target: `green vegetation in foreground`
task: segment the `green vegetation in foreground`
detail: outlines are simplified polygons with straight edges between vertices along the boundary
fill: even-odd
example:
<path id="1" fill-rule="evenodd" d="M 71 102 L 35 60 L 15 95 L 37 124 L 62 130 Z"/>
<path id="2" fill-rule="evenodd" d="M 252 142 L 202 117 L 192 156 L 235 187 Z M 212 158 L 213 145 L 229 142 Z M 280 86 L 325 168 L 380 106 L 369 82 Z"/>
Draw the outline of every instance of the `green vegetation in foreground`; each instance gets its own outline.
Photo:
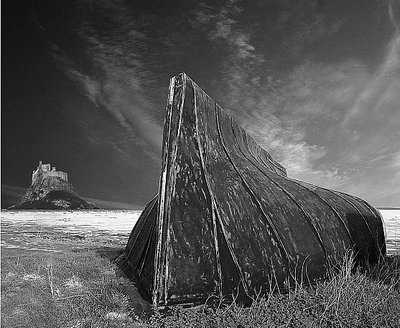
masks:
<path id="1" fill-rule="evenodd" d="M 167 315 L 158 313 L 146 317 L 142 315 L 146 308 L 138 295 L 131 291 L 132 283 L 122 275 L 116 264 L 100 252 L 88 249 L 77 252 L 76 251 L 23 253 L 19 256 L 2 257 L 2 327 L 142 327 L 329 327 L 400 327 L 400 257 L 391 257 L 364 273 L 357 271 L 352 273 L 352 259 L 347 257 L 339 270 L 330 280 L 311 287 L 298 286 L 287 295 L 269 294 L 256 300 L 250 308 L 243 308 L 235 303 L 213 309 L 202 307 L 194 309 L 175 309 Z M 114 257 L 119 253 L 114 251 Z"/>

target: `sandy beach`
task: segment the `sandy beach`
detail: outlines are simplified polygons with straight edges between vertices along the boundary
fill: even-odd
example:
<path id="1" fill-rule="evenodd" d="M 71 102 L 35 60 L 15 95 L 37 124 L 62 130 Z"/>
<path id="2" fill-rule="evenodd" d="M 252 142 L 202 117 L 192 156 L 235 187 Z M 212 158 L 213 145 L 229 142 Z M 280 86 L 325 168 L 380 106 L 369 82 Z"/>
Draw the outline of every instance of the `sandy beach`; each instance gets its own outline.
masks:
<path id="1" fill-rule="evenodd" d="M 2 248 L 10 248 L 21 247 L 19 240 L 21 240 L 19 234 L 24 232 L 24 228 L 28 228 L 32 232 L 32 228 L 39 233 L 46 230 L 51 229 L 55 235 L 57 231 L 81 238 L 94 237 L 99 236 L 106 237 L 111 241 L 126 242 L 131 231 L 140 215 L 141 211 L 133 210 L 96 210 L 92 211 L 1 211 L 2 239 Z M 388 254 L 400 254 L 400 210 L 381 210 L 385 224 Z"/>

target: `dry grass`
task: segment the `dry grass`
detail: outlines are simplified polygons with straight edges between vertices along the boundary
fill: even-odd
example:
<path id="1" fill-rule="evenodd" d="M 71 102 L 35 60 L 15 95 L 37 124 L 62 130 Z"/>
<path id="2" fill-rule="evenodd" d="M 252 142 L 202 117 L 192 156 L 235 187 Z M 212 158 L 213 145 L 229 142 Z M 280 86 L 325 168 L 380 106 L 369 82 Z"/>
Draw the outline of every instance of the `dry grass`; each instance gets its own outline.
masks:
<path id="1" fill-rule="evenodd" d="M 206 328 L 221 327 L 327 327 L 400 327 L 400 292 L 399 288 L 400 272 L 400 257 L 393 257 L 384 259 L 377 265 L 362 271 L 354 268 L 354 261 L 351 255 L 345 257 L 340 267 L 334 269 L 331 277 L 328 281 L 319 283 L 312 287 L 297 285 L 287 294 L 271 294 L 257 298 L 249 308 L 244 308 L 235 303 L 225 306 L 221 306 L 213 310 L 205 307 L 195 310 L 189 310 L 175 309 L 168 317 L 158 314 L 152 317 L 148 327 L 202 327 Z"/>
<path id="2" fill-rule="evenodd" d="M 132 282 L 123 276 L 115 263 L 111 259 L 116 257 L 122 248 L 114 248 L 100 240 L 68 240 L 67 236 L 60 244 L 64 249 L 58 248 L 58 252 L 12 252 L 10 257 L 2 255 L 2 327 L 71 327 L 222 327 L 400 327 L 400 257 L 390 257 L 383 260 L 377 265 L 362 271 L 353 267 L 354 262 L 352 256 L 347 256 L 340 267 L 334 270 L 330 279 L 311 287 L 298 285 L 287 294 L 271 294 L 256 298 L 250 307 L 245 308 L 233 303 L 212 309 L 204 306 L 194 309 L 172 309 L 168 315 L 155 312 L 150 318 L 141 315 L 146 309 L 146 305 L 138 294 L 132 293 Z M 40 246 L 54 246 L 54 238 L 40 237 Z"/>
<path id="3" fill-rule="evenodd" d="M 135 317 L 131 303 L 124 287 L 126 283 L 123 277 L 118 277 L 115 266 L 107 259 L 101 257 L 93 251 L 78 253 L 67 253 L 24 257 L 4 260 L 2 264 L 2 327 L 131 327 Z"/>

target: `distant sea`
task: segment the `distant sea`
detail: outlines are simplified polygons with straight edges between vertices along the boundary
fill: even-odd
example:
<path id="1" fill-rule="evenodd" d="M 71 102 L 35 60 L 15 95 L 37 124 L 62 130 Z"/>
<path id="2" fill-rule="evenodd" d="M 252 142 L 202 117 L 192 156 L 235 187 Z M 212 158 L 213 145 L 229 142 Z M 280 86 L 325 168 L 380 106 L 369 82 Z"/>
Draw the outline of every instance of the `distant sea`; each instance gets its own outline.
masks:
<path id="1" fill-rule="evenodd" d="M 128 237 L 132 229 L 136 223 L 142 211 L 132 210 L 93 210 L 89 211 L 1 211 L 1 221 L 2 229 L 6 226 L 11 224 L 15 225 L 39 225 L 44 227 L 48 226 L 61 231 L 73 234 L 87 234 L 91 235 L 102 234 L 115 235 L 119 237 Z M 388 254 L 400 254 L 400 209 L 380 210 L 384 219 L 386 232 L 387 248 Z M 2 243 L 3 248 L 8 246 Z"/>

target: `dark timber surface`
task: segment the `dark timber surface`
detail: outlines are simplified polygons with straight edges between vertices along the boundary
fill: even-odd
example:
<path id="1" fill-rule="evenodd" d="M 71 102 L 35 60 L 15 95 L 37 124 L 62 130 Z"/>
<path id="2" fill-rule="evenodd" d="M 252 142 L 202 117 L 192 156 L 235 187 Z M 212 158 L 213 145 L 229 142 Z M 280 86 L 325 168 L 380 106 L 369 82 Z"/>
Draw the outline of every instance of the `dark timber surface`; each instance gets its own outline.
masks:
<path id="1" fill-rule="evenodd" d="M 144 293 L 156 308 L 176 304 L 193 304 L 204 303 L 212 296 L 230 298 L 233 294 L 244 303 L 257 293 L 264 293 L 272 289 L 286 290 L 296 282 L 311 283 L 325 278 L 328 266 L 340 260 L 347 250 L 352 248 L 356 251 L 358 261 L 375 262 L 380 253 L 385 253 L 385 242 L 382 218 L 377 210 L 359 198 L 288 178 L 284 167 L 272 159 L 269 153 L 257 145 L 254 140 L 203 91 L 186 74 L 182 73 L 171 79 L 164 127 L 161 176 L 158 195 L 146 206 L 131 234 L 126 249 L 125 256 Z"/>

